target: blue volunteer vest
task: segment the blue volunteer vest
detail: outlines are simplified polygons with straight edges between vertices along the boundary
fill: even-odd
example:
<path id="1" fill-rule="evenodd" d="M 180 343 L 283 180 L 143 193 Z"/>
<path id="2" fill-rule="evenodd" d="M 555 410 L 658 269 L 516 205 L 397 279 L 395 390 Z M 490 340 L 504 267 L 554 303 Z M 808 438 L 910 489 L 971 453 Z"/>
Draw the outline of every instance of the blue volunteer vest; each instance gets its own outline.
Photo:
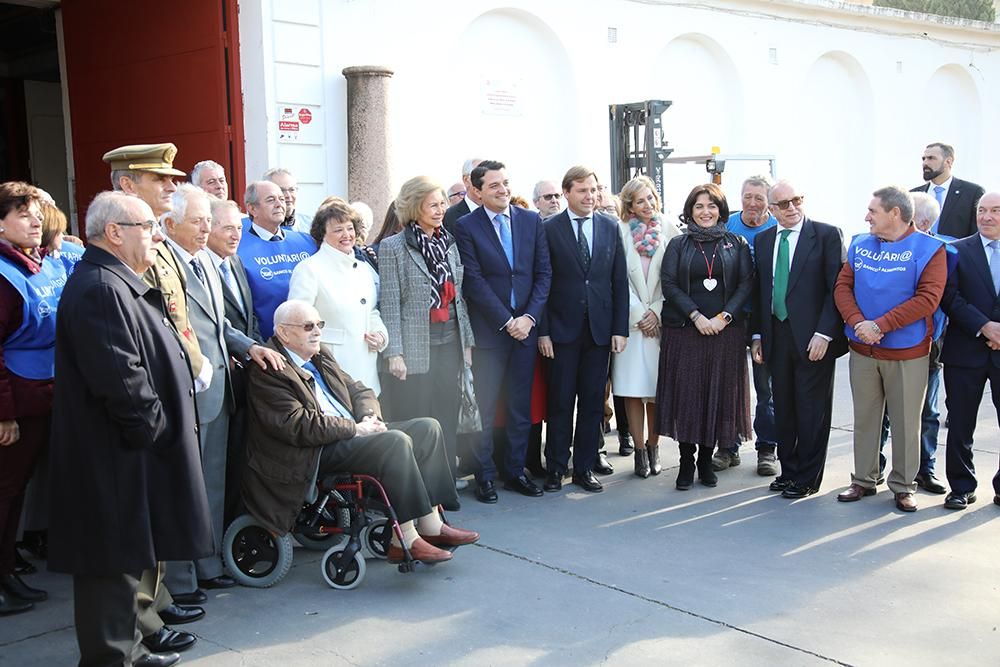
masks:
<path id="1" fill-rule="evenodd" d="M 311 237 L 287 228 L 283 229 L 284 239 L 280 241 L 265 241 L 252 232 L 248 220 L 244 227 L 244 232 L 237 252 L 244 266 L 252 296 L 254 311 L 258 318 L 261 334 L 266 341 L 273 333 L 273 314 L 277 307 L 288 298 L 289 284 L 292 272 L 298 263 L 316 252 L 317 246 Z"/>
<path id="2" fill-rule="evenodd" d="M 59 259 L 65 267 L 67 275 L 71 274 L 76 265 L 82 258 L 84 251 L 84 247 L 74 243 L 63 240 L 59 255 Z"/>
<path id="3" fill-rule="evenodd" d="M 913 296 L 923 270 L 934 255 L 943 245 L 943 241 L 916 230 L 900 241 L 884 242 L 870 234 L 863 234 L 853 237 L 848 252 L 847 261 L 853 266 L 855 278 L 854 292 L 856 301 L 866 319 L 874 320 Z M 885 333 L 879 346 L 892 349 L 902 349 L 916 346 L 927 337 L 926 320 L 920 320 L 897 330 Z M 845 332 L 850 341 L 861 343 L 851 326 L 845 324 Z"/>
<path id="4" fill-rule="evenodd" d="M 32 274 L 7 260 L 0 258 L 0 273 L 18 292 L 23 299 L 22 325 L 3 342 L 4 360 L 8 369 L 19 377 L 35 380 L 46 380 L 54 377 L 54 359 L 57 304 L 67 278 L 67 272 L 62 262 L 45 257 L 39 273 Z"/>

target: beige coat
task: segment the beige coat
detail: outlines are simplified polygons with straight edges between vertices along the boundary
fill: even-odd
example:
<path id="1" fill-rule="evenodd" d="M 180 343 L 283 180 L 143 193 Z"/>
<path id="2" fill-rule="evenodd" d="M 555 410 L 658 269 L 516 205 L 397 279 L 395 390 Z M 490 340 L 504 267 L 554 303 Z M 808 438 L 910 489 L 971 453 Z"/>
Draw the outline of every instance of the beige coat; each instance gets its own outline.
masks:
<path id="1" fill-rule="evenodd" d="M 290 279 L 289 298 L 302 300 L 313 305 L 326 324 L 322 332 L 322 342 L 328 345 L 342 370 L 377 394 L 381 391 L 377 370 L 378 353 L 388 345 L 388 331 L 376 306 L 378 298 L 372 268 L 365 262 L 340 251 L 323 242 L 317 253 L 301 261 L 295 268 Z M 382 334 L 384 343 L 378 351 L 370 351 L 364 337 L 366 332 Z"/>

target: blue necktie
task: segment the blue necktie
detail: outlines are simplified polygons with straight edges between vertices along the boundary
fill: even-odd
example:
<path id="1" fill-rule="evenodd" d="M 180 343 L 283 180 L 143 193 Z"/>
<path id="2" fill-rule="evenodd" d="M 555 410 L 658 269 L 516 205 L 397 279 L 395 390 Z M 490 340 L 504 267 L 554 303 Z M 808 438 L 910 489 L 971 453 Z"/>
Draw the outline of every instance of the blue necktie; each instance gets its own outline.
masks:
<path id="1" fill-rule="evenodd" d="M 237 284 L 235 282 L 230 268 L 228 258 L 219 264 L 219 270 L 224 282 L 233 294 L 234 298 L 238 305 L 241 312 L 245 313 L 242 297 Z"/>
<path id="2" fill-rule="evenodd" d="M 1000 241 L 994 240 L 987 245 L 991 248 L 991 255 L 989 259 L 990 269 L 995 292 L 1000 296 Z"/>
<path id="3" fill-rule="evenodd" d="M 937 202 L 943 208 L 944 194 L 945 187 L 938 185 L 934 187 L 934 195 Z"/>
<path id="4" fill-rule="evenodd" d="M 339 414 L 342 417 L 353 419 L 353 416 L 347 408 L 337 399 L 316 367 L 310 360 L 303 364 L 302 368 L 310 373 L 314 378 L 320 390 L 323 394 L 327 401 Z"/>
<path id="5" fill-rule="evenodd" d="M 505 214 L 501 213 L 494 217 L 499 226 L 500 241 L 509 265 L 513 272 L 514 262 L 514 254 L 512 238 L 511 225 Z M 512 309 L 516 308 L 516 300 L 512 286 L 510 304 Z"/>

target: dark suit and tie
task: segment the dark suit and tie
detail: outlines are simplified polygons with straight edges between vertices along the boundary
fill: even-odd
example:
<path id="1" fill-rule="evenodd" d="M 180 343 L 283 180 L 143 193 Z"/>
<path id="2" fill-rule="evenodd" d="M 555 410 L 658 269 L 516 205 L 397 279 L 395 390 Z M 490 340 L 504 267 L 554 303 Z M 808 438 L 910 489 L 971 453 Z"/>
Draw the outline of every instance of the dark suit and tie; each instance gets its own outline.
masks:
<path id="1" fill-rule="evenodd" d="M 539 335 L 549 337 L 553 351 L 549 388 L 548 435 L 545 452 L 549 476 L 545 489 L 556 490 L 568 467 L 571 441 L 573 446 L 574 481 L 586 475 L 593 484 L 581 484 L 586 490 L 597 491 L 602 489 L 591 473 L 597 457 L 603 412 L 604 389 L 608 375 L 612 336 L 627 337 L 628 331 L 629 291 L 625 256 L 617 221 L 599 212 L 585 217 L 568 209 L 544 222 L 552 268 L 552 287 Z M 575 436 L 572 422 L 574 405 L 577 409 Z"/>
<path id="2" fill-rule="evenodd" d="M 264 343 L 259 330 L 257 319 L 252 306 L 253 302 L 244 266 L 238 255 L 232 255 L 216 265 L 221 278 L 225 317 L 235 329 L 259 343 Z"/>
<path id="3" fill-rule="evenodd" d="M 451 206 L 446 210 L 442 224 L 448 232 L 454 236 L 458 220 L 472 211 L 467 199 L 464 198 L 457 203 Z"/>
<path id="4" fill-rule="evenodd" d="M 516 340 L 507 329 L 507 324 L 525 314 L 534 322 L 540 321 L 549 293 L 552 274 L 545 231 L 538 213 L 512 206 L 497 214 L 483 206 L 460 219 L 456 227 L 456 237 L 465 270 L 464 293 L 476 342 L 473 359 L 473 369 L 483 429 L 473 450 L 479 466 L 475 477 L 480 484 L 495 479 L 497 473 L 493 458 L 493 426 L 498 397 L 503 393 L 507 409 L 506 428 L 509 443 L 504 460 L 503 476 L 512 483 L 522 478 L 531 424 L 531 389 L 537 353 L 537 328 L 533 327 L 524 340 Z M 540 495 L 540 491 L 531 484 L 525 484 L 531 495 Z"/>
<path id="5" fill-rule="evenodd" d="M 959 510 L 974 501 L 977 484 L 973 462 L 973 445 L 978 412 L 986 382 L 990 383 L 993 402 L 1000 417 L 1000 351 L 990 348 L 990 341 L 1000 341 L 997 331 L 1000 326 L 1000 242 L 977 234 L 953 243 L 959 260 L 948 279 L 941 305 L 949 318 L 941 358 L 943 364 L 949 425 L 947 439 L 946 472 L 951 491 L 945 502 L 946 507 Z M 992 228 L 986 232 L 1000 239 L 1000 196 L 992 193 L 983 198 L 984 203 L 989 197 L 994 210 Z M 1000 496 L 1000 471 L 993 478 L 994 493 Z"/>
<path id="6" fill-rule="evenodd" d="M 833 300 L 833 290 L 846 254 L 841 232 L 838 228 L 803 217 L 797 224 L 785 228 L 784 211 L 778 211 L 779 225 L 758 234 L 754 241 L 757 273 L 754 283 L 754 297 L 751 324 L 754 339 L 755 362 L 758 349 L 771 374 L 781 474 L 771 487 L 785 492 L 786 497 L 803 497 L 819 490 L 825 465 L 831 423 L 835 362 L 847 349 L 842 320 Z M 823 358 L 811 362 L 807 348 L 816 335 L 829 341 Z"/>
<path id="7" fill-rule="evenodd" d="M 911 189 L 911 192 L 925 192 L 935 197 L 942 209 L 938 222 L 932 229 L 934 234 L 949 236 L 956 238 L 963 238 L 976 233 L 976 207 L 979 200 L 984 195 L 984 189 L 977 184 L 952 177 L 946 196 L 941 186 L 936 186 L 932 181 Z"/>

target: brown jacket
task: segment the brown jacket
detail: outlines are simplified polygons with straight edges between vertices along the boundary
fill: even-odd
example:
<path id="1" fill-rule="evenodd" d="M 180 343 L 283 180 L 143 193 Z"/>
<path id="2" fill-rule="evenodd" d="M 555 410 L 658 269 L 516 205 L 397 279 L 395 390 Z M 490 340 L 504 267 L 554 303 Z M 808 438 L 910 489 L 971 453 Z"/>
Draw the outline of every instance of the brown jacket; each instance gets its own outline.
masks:
<path id="1" fill-rule="evenodd" d="M 282 534 L 289 532 L 306 497 L 324 445 L 355 437 L 355 421 L 323 414 L 315 395 L 315 381 L 311 374 L 289 361 L 288 353 L 275 336 L 265 345 L 283 354 L 288 362 L 283 370 L 264 370 L 255 364 L 249 364 L 248 385 L 248 416 L 247 459 L 242 478 L 243 499 L 250 513 L 273 533 Z M 345 373 L 324 346 L 312 360 L 339 401 L 350 410 L 358 421 L 371 414 L 381 417 L 381 410 L 374 392 Z"/>

